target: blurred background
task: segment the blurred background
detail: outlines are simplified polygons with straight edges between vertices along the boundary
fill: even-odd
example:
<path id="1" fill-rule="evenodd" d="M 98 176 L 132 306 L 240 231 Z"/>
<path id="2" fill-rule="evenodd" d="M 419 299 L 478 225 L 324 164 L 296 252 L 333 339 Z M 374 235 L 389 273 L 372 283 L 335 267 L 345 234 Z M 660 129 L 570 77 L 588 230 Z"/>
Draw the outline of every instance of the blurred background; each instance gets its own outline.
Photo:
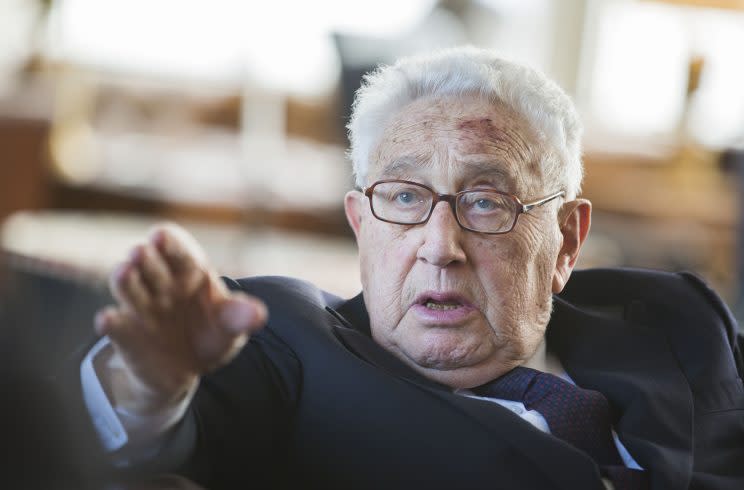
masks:
<path id="1" fill-rule="evenodd" d="M 60 351 L 73 342 L 60 326 L 69 325 L 88 333 L 93 310 L 106 301 L 105 275 L 156 222 L 173 219 L 193 231 L 221 271 L 232 276 L 284 274 L 302 277 L 343 296 L 354 295 L 360 287 L 354 240 L 343 217 L 342 196 L 352 185 L 344 128 L 352 98 L 364 72 L 404 55 L 465 43 L 489 47 L 544 71 L 574 97 L 586 124 L 584 195 L 594 202 L 593 230 L 580 265 L 584 267 L 624 265 L 695 271 L 716 287 L 736 313 L 744 312 L 741 283 L 744 279 L 740 189 L 744 164 L 744 1 L 536 0 L 179 0 L 0 0 L 0 262 L 0 316 L 49 329 L 46 340 Z"/>

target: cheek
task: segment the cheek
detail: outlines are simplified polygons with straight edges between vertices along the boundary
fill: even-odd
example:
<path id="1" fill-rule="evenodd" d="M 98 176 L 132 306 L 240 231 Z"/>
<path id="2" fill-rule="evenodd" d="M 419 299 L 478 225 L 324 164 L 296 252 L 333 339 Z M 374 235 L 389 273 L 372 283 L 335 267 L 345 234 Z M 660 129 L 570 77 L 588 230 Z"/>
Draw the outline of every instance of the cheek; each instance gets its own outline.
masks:
<path id="1" fill-rule="evenodd" d="M 541 333 L 549 320 L 552 307 L 552 277 L 555 267 L 558 243 L 556 235 L 551 233 L 554 228 L 548 227 L 528 226 L 518 238 L 521 247 L 524 252 L 523 265 L 520 278 L 519 299 L 522 317 L 526 323 L 524 328 Z"/>
<path id="2" fill-rule="evenodd" d="M 545 223 L 540 221 L 528 222 L 525 219 L 518 233 L 513 233 L 510 253 L 519 260 L 512 261 L 516 273 L 523 272 L 525 280 L 529 281 L 533 288 L 551 283 L 552 271 L 555 266 L 557 252 L 558 240 L 553 228 Z"/>
<path id="3" fill-rule="evenodd" d="M 362 234 L 359 244 L 359 253 L 362 266 L 370 272 L 379 270 L 379 268 L 398 270 L 407 270 L 403 266 L 415 258 L 415 251 L 409 243 L 403 227 L 399 230 L 392 226 L 381 222 L 381 226 L 371 226 Z M 372 276 L 380 276 L 380 274 L 373 274 Z"/>
<path id="4" fill-rule="evenodd" d="M 524 287 L 529 280 L 526 254 L 520 245 L 516 241 L 502 237 L 494 243 L 478 245 L 479 253 L 479 259 L 474 261 L 474 269 L 483 288 L 484 302 L 486 306 L 486 317 L 493 330 L 499 334 L 509 336 L 513 335 L 516 327 L 515 319 L 519 317 L 519 312 L 525 303 Z"/>
<path id="5" fill-rule="evenodd" d="M 395 309 L 403 297 L 402 293 L 406 279 L 416 260 L 416 248 L 405 228 L 381 223 L 382 226 L 371 226 L 361 237 L 359 245 L 360 263 L 363 289 L 368 302 L 368 308 L 378 310 L 386 310 Z"/>
<path id="6" fill-rule="evenodd" d="M 473 264 L 473 269 L 482 280 L 483 285 L 500 293 L 513 290 L 515 285 L 525 278 L 530 253 L 523 241 L 507 235 L 490 240 L 485 239 L 475 244 L 474 252 L 471 257 Z"/>
<path id="7" fill-rule="evenodd" d="M 523 226 L 521 230 L 490 241 L 484 241 L 476 244 L 477 259 L 474 265 L 483 287 L 488 320 L 494 330 L 504 335 L 514 335 L 522 328 L 522 324 L 544 323 L 550 311 L 552 273 L 555 259 L 551 254 L 554 244 L 552 237 L 546 237 L 543 230 L 533 227 Z"/>

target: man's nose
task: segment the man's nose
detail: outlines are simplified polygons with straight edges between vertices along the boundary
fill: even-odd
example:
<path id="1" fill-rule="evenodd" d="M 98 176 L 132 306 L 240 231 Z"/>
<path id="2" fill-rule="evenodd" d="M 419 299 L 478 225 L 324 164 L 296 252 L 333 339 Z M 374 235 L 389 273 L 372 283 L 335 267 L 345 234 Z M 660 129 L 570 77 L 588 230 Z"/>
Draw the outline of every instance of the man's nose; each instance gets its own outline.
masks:
<path id="1" fill-rule="evenodd" d="M 466 255 L 461 245 L 462 236 L 465 231 L 460 226 L 455 218 L 454 211 L 447 202 L 441 201 L 435 206 L 429 219 L 422 227 L 423 238 L 417 254 L 419 260 L 438 267 L 444 267 L 453 263 L 466 261 Z"/>

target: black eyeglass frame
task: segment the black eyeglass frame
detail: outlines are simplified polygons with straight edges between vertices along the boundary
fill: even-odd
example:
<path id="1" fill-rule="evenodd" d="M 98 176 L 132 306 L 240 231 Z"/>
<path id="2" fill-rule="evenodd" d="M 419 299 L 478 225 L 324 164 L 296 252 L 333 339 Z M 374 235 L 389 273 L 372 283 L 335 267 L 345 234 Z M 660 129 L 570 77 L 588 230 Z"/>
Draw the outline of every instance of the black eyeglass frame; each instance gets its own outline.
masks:
<path id="1" fill-rule="evenodd" d="M 449 204 L 456 221 L 460 227 L 468 231 L 491 235 L 497 235 L 509 233 L 513 230 L 520 216 L 557 198 L 565 196 L 565 191 L 562 190 L 528 203 L 524 203 L 515 195 L 490 188 L 476 188 L 466 189 L 455 194 L 440 194 L 433 189 L 421 183 L 397 179 L 388 179 L 375 182 L 371 185 L 360 190 L 368 198 L 371 212 L 376 219 L 393 224 L 408 225 L 417 225 L 426 223 L 430 218 L 436 205 L 443 200 Z M 457 203 L 460 196 L 473 192 L 488 192 L 498 194 L 514 201 L 518 207 L 511 225 L 507 230 L 494 232 L 486 232 L 473 229 L 466 226 L 461 222 L 457 212 Z M 433 196 L 431 205 L 428 214 L 420 220 L 415 222 L 401 222 L 380 217 L 375 211 L 372 198 L 375 187 L 385 183 L 400 183 L 419 187 L 428 190 Z"/>

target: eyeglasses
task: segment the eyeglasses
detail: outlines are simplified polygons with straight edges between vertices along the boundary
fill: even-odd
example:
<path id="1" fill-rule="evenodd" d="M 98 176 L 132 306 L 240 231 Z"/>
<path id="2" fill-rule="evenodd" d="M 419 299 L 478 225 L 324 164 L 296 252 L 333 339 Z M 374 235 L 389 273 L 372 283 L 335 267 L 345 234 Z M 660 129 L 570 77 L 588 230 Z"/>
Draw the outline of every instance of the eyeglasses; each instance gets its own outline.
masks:
<path id="1" fill-rule="evenodd" d="M 565 191 L 560 191 L 530 203 L 523 204 L 517 197 L 510 194 L 487 188 L 468 189 L 454 194 L 440 194 L 424 184 L 402 180 L 381 180 L 361 190 L 369 199 L 372 214 L 378 219 L 385 222 L 404 225 L 426 224 L 438 202 L 443 201 L 449 203 L 457 222 L 463 229 L 484 234 L 504 234 L 512 231 L 520 215 L 565 195 Z"/>

